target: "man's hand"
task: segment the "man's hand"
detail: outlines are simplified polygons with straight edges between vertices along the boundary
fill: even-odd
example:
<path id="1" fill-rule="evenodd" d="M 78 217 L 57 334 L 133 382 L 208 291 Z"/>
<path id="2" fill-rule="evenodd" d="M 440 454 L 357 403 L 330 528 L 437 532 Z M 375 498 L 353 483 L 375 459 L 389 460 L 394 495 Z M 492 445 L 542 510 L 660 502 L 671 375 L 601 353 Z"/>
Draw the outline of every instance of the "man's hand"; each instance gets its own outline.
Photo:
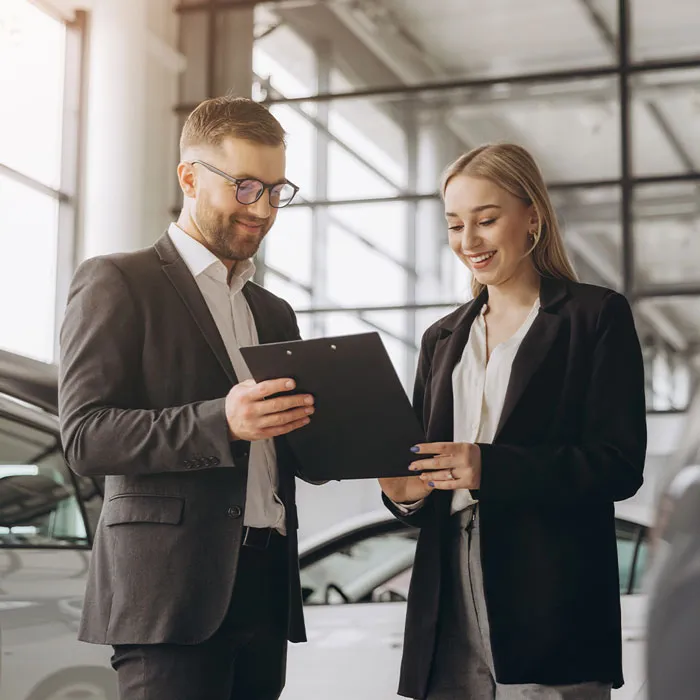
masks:
<path id="1" fill-rule="evenodd" d="M 271 380 L 258 383 L 251 379 L 240 383 L 232 388 L 226 398 L 225 409 L 231 440 L 255 441 L 285 435 L 308 424 L 314 411 L 314 398 L 310 395 L 279 396 L 271 399 L 267 397 L 294 389 L 296 385 L 292 379 L 283 379 Z"/>
<path id="2" fill-rule="evenodd" d="M 434 490 L 417 476 L 409 476 L 407 477 L 394 477 L 380 478 L 379 481 L 381 488 L 385 495 L 395 503 L 407 504 L 416 502 L 421 500 L 430 494 Z"/>

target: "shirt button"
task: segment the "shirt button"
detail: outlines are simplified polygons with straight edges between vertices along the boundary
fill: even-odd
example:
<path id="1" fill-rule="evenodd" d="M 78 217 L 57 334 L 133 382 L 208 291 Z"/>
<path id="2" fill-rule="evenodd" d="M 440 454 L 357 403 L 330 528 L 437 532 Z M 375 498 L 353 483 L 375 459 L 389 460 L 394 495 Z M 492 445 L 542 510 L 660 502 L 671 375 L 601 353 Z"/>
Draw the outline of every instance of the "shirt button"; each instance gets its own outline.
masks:
<path id="1" fill-rule="evenodd" d="M 228 508 L 227 512 L 227 516 L 232 519 L 236 519 L 240 517 L 242 513 L 242 509 L 238 506 L 233 506 Z"/>

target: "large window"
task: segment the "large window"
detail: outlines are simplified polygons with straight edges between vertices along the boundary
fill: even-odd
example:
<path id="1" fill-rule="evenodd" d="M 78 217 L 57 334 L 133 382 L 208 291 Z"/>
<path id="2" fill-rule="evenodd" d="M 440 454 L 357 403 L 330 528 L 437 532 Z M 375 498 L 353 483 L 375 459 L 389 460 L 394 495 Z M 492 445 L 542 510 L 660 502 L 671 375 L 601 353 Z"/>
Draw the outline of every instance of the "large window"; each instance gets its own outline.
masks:
<path id="1" fill-rule="evenodd" d="M 74 203 L 72 197 L 77 178 L 71 164 L 77 162 L 76 139 L 72 130 L 75 119 L 64 119 L 67 110 L 75 108 L 72 98 L 77 86 L 72 79 L 79 73 L 79 53 L 74 49 L 82 34 L 76 24 L 69 26 L 49 16 L 28 0 L 4 0 L 0 5 L 0 92 L 3 106 L 0 110 L 0 208 L 3 214 L 0 224 L 0 295 L 4 301 L 0 308 L 0 347 L 45 360 L 53 360 L 55 347 L 57 295 L 71 273 L 74 230 Z M 67 141 L 74 147 L 69 154 L 63 154 Z"/>
<path id="2" fill-rule="evenodd" d="M 406 386 L 411 385 L 421 336 L 428 325 L 470 298 L 470 275 L 449 250 L 437 187 L 444 167 L 462 153 L 484 142 L 511 141 L 524 145 L 535 155 L 554 199 L 569 254 L 581 280 L 623 291 L 632 303 L 647 362 L 647 403 L 652 410 L 683 410 L 696 382 L 691 363 L 698 346 L 698 250 L 700 153 L 695 132 L 700 65 L 694 3 L 675 0 L 663 7 L 651 0 L 543 3 L 504 14 L 500 7 L 484 7 L 476 22 L 468 22 L 469 10 L 450 5 L 385 0 L 380 11 L 339 6 L 330 14 L 321 7 L 258 11 L 263 38 L 256 45 L 256 72 L 261 75 L 260 92 L 290 131 L 290 172 L 309 185 L 293 208 L 296 213 L 272 232 L 265 251 L 266 281 L 293 298 L 304 328 L 312 335 L 379 330 Z M 309 234 L 287 237 L 287 231 L 299 223 Z M 493 36 L 503 39 L 503 51 L 492 52 Z M 522 34 L 523 22 L 534 30 Z"/>

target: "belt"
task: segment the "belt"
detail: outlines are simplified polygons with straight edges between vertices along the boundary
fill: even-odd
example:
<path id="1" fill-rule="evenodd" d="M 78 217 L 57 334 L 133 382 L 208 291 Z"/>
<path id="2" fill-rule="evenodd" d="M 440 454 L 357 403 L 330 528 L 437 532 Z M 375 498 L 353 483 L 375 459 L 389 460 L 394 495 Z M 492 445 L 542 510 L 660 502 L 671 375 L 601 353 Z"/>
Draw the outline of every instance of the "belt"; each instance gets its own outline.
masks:
<path id="1" fill-rule="evenodd" d="M 263 550 L 267 549 L 270 543 L 271 536 L 274 534 L 279 534 L 278 531 L 273 528 L 257 528 L 245 526 L 243 529 L 243 545 L 249 547 L 256 549 Z"/>

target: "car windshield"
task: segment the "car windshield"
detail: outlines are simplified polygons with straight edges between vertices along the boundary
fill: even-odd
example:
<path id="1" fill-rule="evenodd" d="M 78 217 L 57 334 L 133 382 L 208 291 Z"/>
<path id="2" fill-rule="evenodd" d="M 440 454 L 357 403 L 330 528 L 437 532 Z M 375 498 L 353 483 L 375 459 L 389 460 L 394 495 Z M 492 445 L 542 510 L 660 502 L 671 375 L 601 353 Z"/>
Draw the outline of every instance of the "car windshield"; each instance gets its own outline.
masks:
<path id="1" fill-rule="evenodd" d="M 57 438 L 53 435 L 10 417 L 0 415 L 0 546 L 56 546 L 87 545 L 88 540 L 84 522 L 72 482 L 65 464 Z"/>
<path id="2" fill-rule="evenodd" d="M 328 546 L 328 553 L 303 568 L 301 572 L 302 588 L 306 604 L 321 604 L 333 602 L 333 593 L 348 598 L 343 602 L 357 602 L 368 601 L 375 588 L 411 568 L 415 553 L 417 531 L 407 530 L 372 534 L 360 539 L 332 544 Z"/>

